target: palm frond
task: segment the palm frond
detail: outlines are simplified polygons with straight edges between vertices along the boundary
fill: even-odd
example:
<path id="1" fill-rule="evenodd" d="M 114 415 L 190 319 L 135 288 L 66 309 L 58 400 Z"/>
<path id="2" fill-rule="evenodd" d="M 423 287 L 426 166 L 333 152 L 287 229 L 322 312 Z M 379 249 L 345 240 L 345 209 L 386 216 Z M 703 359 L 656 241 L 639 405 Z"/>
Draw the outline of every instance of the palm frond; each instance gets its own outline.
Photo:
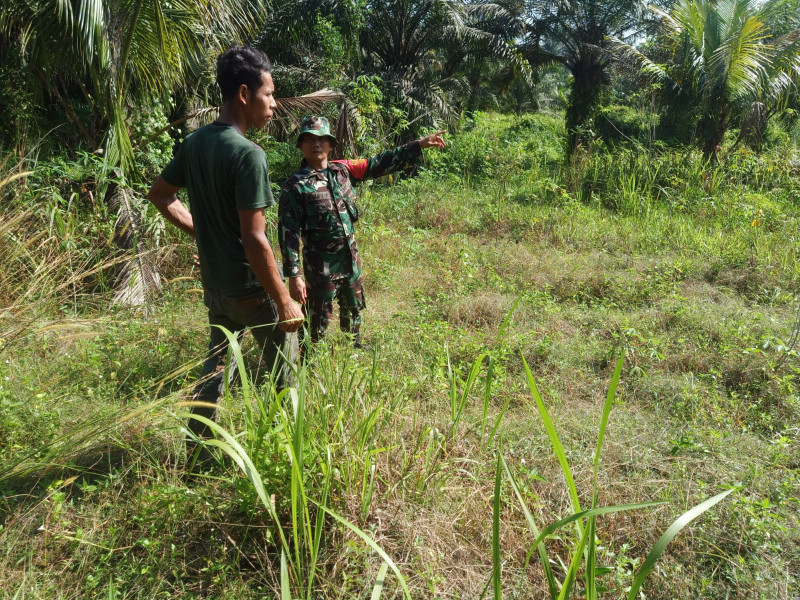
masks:
<path id="1" fill-rule="evenodd" d="M 615 37 L 609 37 L 610 49 L 622 62 L 635 65 L 640 71 L 649 81 L 666 82 L 673 82 L 673 81 L 663 66 L 651 60 L 644 54 L 634 47 Z"/>
<path id="2" fill-rule="evenodd" d="M 267 126 L 267 130 L 273 127 L 277 127 L 283 137 L 289 136 L 299 125 L 304 116 L 320 113 L 325 105 L 329 103 L 343 104 L 346 95 L 338 91 L 327 89 L 323 89 L 302 96 L 276 99 L 276 106 L 272 122 Z"/>
<path id="3" fill-rule="evenodd" d="M 110 209 L 117 214 L 114 226 L 114 242 L 120 253 L 126 256 L 127 260 L 122 261 L 118 265 L 113 303 L 125 306 L 141 306 L 161 290 L 161 281 L 158 269 L 147 252 L 144 243 L 141 214 L 144 201 L 134 194 L 132 190 L 116 183 L 110 183 L 106 193 L 106 200 Z"/>
<path id="4" fill-rule="evenodd" d="M 303 116 L 319 112 L 324 105 L 331 102 L 341 103 L 345 96 L 340 92 L 328 89 L 323 89 L 302 96 L 276 99 L 276 106 L 273 119 L 284 123 L 288 122 L 293 124 L 297 124 Z"/>
<path id="5" fill-rule="evenodd" d="M 715 85 L 725 86 L 730 97 L 734 99 L 757 96 L 761 81 L 766 77 L 770 61 L 771 46 L 761 43 L 767 36 L 767 30 L 765 24 L 755 17 L 750 17 L 714 50 L 708 63 L 709 80 Z"/>

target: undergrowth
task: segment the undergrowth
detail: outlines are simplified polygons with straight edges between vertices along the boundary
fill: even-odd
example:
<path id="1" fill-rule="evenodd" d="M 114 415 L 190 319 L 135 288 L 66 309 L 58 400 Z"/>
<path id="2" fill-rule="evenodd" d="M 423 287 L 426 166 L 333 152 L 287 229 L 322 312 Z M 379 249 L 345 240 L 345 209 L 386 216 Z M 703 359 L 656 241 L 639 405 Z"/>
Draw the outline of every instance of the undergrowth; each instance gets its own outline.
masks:
<path id="1" fill-rule="evenodd" d="M 797 180 L 795 147 L 756 154 L 733 148 L 713 167 L 689 149 L 630 144 L 584 149 L 569 166 L 560 159 L 560 117 L 540 114 L 515 118 L 477 113 L 415 177 L 361 187 L 359 232 L 367 289 L 366 336 L 376 353 L 355 353 L 335 334 L 318 349 L 296 392 L 277 395 L 267 379 L 248 378 L 222 403 L 218 447 L 235 458 L 188 482 L 183 471 L 184 412 L 199 370 L 207 327 L 185 240 L 159 227 L 159 263 L 169 276 L 163 295 L 144 312 L 110 307 L 109 222 L 93 185 L 91 165 L 51 165 L 36 175 L 6 163 L 0 224 L 0 465 L 0 595 L 15 598 L 327 598 L 402 597 L 404 584 L 413 598 L 555 598 L 570 579 L 578 597 L 625 597 L 663 532 L 685 511 L 726 491 L 731 494 L 676 535 L 642 584 L 645 598 L 791 598 L 799 592 L 800 402 L 797 390 Z M 606 511 L 564 523 L 578 510 L 654 503 L 638 510 Z M 241 359 L 250 374 L 259 366 L 246 338 Z M 606 393 L 619 355 L 624 356 L 612 394 Z"/>

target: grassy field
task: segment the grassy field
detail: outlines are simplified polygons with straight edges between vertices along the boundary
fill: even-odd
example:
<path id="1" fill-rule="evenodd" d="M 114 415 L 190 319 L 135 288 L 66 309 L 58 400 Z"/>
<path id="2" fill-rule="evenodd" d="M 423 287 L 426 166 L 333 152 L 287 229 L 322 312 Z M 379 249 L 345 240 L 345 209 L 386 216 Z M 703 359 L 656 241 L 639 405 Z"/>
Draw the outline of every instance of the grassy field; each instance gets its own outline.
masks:
<path id="1" fill-rule="evenodd" d="M 560 117 L 478 115 L 415 177 L 361 187 L 358 239 L 365 265 L 365 337 L 377 353 L 353 352 L 339 335 L 330 335 L 303 372 L 298 391 L 280 396 L 260 377 L 249 337 L 241 358 L 252 374 L 222 404 L 220 443 L 235 457 L 204 476 L 187 481 L 182 466 L 182 415 L 198 374 L 208 327 L 186 245 L 164 244 L 157 255 L 170 279 L 163 295 L 144 312 L 108 308 L 108 295 L 86 292 L 103 277 L 90 256 L 74 248 L 42 213 L 13 202 L 0 221 L 0 326 L 0 596 L 11 598 L 314 598 L 337 599 L 414 597 L 452 599 L 548 597 L 548 580 L 533 544 L 538 531 L 580 509 L 655 501 L 655 506 L 605 514 L 564 525 L 543 542 L 555 581 L 579 572 L 571 598 L 588 597 L 584 547 L 599 597 L 623 599 L 650 550 L 675 518 L 722 491 L 734 491 L 678 533 L 645 581 L 639 598 L 790 599 L 800 596 L 800 407 L 797 354 L 800 198 L 797 145 L 787 144 L 759 156 L 742 149 L 729 150 L 719 165 L 703 166 L 691 150 L 656 147 L 587 148 L 568 166 L 560 161 Z M 526 375 L 528 364 L 563 448 L 561 463 Z M 65 209 L 66 232 L 90 237 L 92 226 L 71 221 Z M 625 356 L 619 384 L 605 403 L 617 357 Z M 597 454 L 600 422 L 613 401 L 601 454 Z"/>

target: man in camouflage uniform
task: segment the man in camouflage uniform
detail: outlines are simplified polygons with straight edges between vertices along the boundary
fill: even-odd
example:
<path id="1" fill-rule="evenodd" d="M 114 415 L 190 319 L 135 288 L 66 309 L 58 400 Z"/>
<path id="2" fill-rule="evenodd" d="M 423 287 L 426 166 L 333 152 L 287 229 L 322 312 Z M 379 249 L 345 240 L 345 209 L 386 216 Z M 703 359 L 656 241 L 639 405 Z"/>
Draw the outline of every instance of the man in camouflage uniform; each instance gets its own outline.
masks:
<path id="1" fill-rule="evenodd" d="M 358 180 L 378 177 L 406 168 L 419 162 L 424 147 L 443 148 L 445 144 L 440 131 L 369 159 L 328 161 L 328 155 L 337 143 L 326 118 L 311 116 L 302 121 L 297 143 L 304 157 L 300 169 L 289 178 L 282 188 L 279 201 L 279 239 L 283 260 L 284 275 L 289 278 L 289 292 L 294 300 L 305 305 L 310 321 L 310 336 L 312 344 L 324 336 L 332 314 L 334 300 L 339 299 L 341 329 L 351 335 L 357 348 L 363 348 L 360 337 L 361 311 L 365 306 L 361 275 L 361 262 L 354 235 L 354 224 L 358 219 L 353 183 Z M 303 260 L 301 274 L 300 251 L 301 239 Z"/>

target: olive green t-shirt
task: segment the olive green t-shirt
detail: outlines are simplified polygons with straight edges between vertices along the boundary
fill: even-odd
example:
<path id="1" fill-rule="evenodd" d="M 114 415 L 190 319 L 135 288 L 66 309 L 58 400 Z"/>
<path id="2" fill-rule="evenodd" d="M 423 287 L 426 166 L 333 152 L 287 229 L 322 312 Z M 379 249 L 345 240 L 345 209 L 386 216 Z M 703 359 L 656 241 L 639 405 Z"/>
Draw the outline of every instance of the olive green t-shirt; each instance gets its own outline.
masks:
<path id="1" fill-rule="evenodd" d="M 161 173 L 162 178 L 171 185 L 187 188 L 194 227 L 204 288 L 236 290 L 260 285 L 249 265 L 241 239 L 241 231 L 238 211 L 272 206 L 274 201 L 270 188 L 266 155 L 259 146 L 246 138 L 231 125 L 213 123 L 197 130 L 186 138 L 173 159 Z"/>

